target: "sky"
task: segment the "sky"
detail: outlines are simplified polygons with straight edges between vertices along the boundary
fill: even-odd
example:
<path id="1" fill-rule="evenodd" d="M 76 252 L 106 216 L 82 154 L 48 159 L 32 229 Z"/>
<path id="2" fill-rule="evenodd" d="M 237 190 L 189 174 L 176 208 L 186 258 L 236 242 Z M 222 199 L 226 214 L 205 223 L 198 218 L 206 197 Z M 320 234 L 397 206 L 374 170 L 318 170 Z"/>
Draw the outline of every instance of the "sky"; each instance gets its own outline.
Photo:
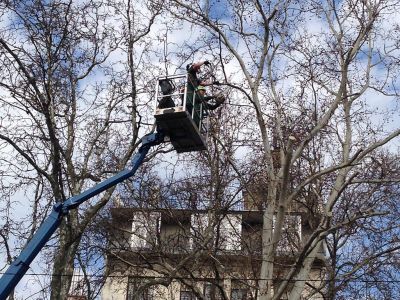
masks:
<path id="1" fill-rule="evenodd" d="M 195 41 L 200 36 L 201 31 L 190 27 L 185 23 L 176 30 L 168 32 L 168 51 L 179 51 L 181 43 Z M 365 101 L 373 109 L 385 110 L 396 105 L 396 100 L 390 97 L 383 96 L 373 91 L 369 91 L 365 96 Z M 163 40 L 158 39 L 166 30 L 166 25 L 171 21 L 168 19 L 158 19 L 154 26 L 150 35 L 154 41 L 152 46 L 155 53 L 159 54 L 163 50 L 165 45 Z M 24 277 L 18 288 L 19 295 L 31 295 L 39 286 L 35 284 L 30 275 Z M 317 33 L 327 30 L 326 24 L 320 19 L 311 18 L 304 24 L 304 28 L 311 33 Z M 23 218 L 26 210 L 22 209 L 27 206 L 23 199 L 30 199 L 24 194 L 20 192 L 14 195 L 17 205 L 13 213 L 15 218 Z M 168 166 L 173 166 L 176 162 L 180 160 L 180 156 L 173 153 L 163 156 L 165 167 L 161 176 L 168 176 Z M 238 63 L 232 60 L 225 67 L 232 76 L 232 80 L 239 82 L 244 79 L 235 73 L 238 68 Z M 184 72 L 182 68 L 177 69 L 177 58 L 171 55 L 167 57 L 172 60 L 167 71 L 170 74 Z M 221 4 L 219 6 L 215 6 L 211 13 L 212 17 L 220 17 L 223 22 L 226 11 L 220 8 L 225 6 Z M 122 67 L 117 63 L 123 54 L 119 51 L 115 51 L 110 58 L 110 62 L 117 62 L 114 64 L 115 70 L 122 71 Z M 213 57 L 209 54 L 197 53 L 191 59 L 192 61 L 207 60 L 213 61 Z M 398 115 L 392 115 L 387 129 L 395 129 L 399 127 Z M 101 81 L 105 75 L 101 72 L 94 72 L 93 75 L 87 78 L 88 84 L 92 81 Z M 160 69 L 164 71 L 164 60 L 160 59 L 159 55 L 155 55 L 151 58 L 158 63 Z M 243 43 L 237 42 L 238 51 L 245 51 L 246 47 Z M 33 272 L 41 273 L 41 267 L 34 264 L 32 268 Z M 237 157 L 239 158 L 246 154 L 246 150 L 242 148 L 238 152 Z M 382 121 L 379 116 L 371 119 L 371 122 L 378 124 Z M 388 26 L 400 19 L 400 18 L 388 18 Z M 378 68 L 374 75 L 381 78 L 383 75 Z M 0 25 L 0 27 L 5 27 L 4 20 Z M 398 147 L 398 142 L 395 142 L 393 147 Z M 143 94 L 143 97 L 151 97 L 147 94 Z M 285 82 L 290 86 L 290 80 Z M 315 39 L 313 42 L 319 42 Z M 36 295 L 31 298 L 35 299 Z M 117 25 L 119 21 L 115 21 Z"/>

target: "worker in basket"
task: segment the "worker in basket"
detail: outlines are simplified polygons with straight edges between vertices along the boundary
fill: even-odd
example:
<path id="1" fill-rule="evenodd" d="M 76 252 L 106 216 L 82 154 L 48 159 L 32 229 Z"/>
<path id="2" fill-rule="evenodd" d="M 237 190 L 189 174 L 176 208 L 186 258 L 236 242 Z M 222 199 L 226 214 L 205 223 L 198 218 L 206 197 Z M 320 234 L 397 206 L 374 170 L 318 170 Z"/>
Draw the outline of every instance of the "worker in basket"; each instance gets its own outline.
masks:
<path id="1" fill-rule="evenodd" d="M 196 89 L 194 99 L 194 106 L 192 102 L 188 101 L 187 106 L 187 110 L 191 115 L 194 107 L 193 119 L 193 120 L 198 128 L 200 125 L 200 120 L 202 120 L 204 116 L 206 116 L 208 110 L 214 110 L 220 106 L 225 102 L 225 97 L 221 94 L 216 95 L 206 96 L 206 88 L 200 84 Z M 215 100 L 215 103 L 210 103 L 209 100 Z M 201 103 L 203 108 L 201 110 Z"/>
<path id="2" fill-rule="evenodd" d="M 202 61 L 190 65 L 189 63 L 186 68 L 188 73 L 187 94 L 187 103 L 186 108 L 189 113 L 192 114 L 193 107 L 194 105 L 195 111 L 193 116 L 193 120 L 198 127 L 204 114 L 201 116 L 201 108 L 200 104 L 203 103 L 203 109 L 213 110 L 220 106 L 226 99 L 221 95 L 215 96 L 206 96 L 206 90 L 205 86 L 216 85 L 220 85 L 220 82 L 216 81 L 210 81 L 202 80 L 198 78 L 198 74 L 202 65 L 208 66 L 210 65 L 210 61 Z M 207 102 L 212 99 L 215 99 L 216 103 L 212 104 Z"/>
<path id="3" fill-rule="evenodd" d="M 188 94 L 189 92 L 193 93 L 199 85 L 204 86 L 215 85 L 219 85 L 221 84 L 217 81 L 209 81 L 201 80 L 198 78 L 198 74 L 200 71 L 201 66 L 206 65 L 204 66 L 209 66 L 211 62 L 207 61 L 202 61 L 204 62 L 199 62 L 187 65 L 186 70 L 187 68 L 188 76 Z"/>

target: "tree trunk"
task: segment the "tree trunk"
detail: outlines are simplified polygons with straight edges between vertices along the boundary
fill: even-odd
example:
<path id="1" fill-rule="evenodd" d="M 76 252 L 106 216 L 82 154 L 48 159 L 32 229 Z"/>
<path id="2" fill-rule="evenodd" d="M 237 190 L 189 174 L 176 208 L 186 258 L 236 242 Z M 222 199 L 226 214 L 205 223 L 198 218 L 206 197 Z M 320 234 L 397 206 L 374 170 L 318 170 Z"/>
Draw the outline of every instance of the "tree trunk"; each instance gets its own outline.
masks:
<path id="1" fill-rule="evenodd" d="M 74 260 L 77 249 L 80 241 L 80 237 L 75 237 L 75 231 L 71 224 L 67 224 L 64 219 L 60 227 L 60 236 L 59 240 L 60 244 L 58 249 L 58 253 L 54 254 L 54 261 L 52 278 L 51 283 L 51 299 L 56 300 L 62 300 L 67 299 L 72 280 L 74 269 Z M 69 215 L 70 220 L 74 218 L 76 214 L 76 210 Z"/>

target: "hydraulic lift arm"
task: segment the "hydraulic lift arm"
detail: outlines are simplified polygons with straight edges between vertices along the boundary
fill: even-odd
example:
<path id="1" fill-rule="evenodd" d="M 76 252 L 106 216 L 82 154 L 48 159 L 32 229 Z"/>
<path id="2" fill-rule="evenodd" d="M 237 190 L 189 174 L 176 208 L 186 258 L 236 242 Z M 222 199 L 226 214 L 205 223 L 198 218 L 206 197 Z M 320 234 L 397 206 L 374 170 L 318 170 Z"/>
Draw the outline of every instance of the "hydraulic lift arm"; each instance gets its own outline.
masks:
<path id="1" fill-rule="evenodd" d="M 80 194 L 72 197 L 63 202 L 59 202 L 55 204 L 51 213 L 45 220 L 22 251 L 18 258 L 11 264 L 0 280 L 0 300 L 5 299 L 12 291 L 29 268 L 32 261 L 48 241 L 52 235 L 60 225 L 62 218 L 68 214 L 70 210 L 75 208 L 87 200 L 134 175 L 137 170 L 144 160 L 149 150 L 152 146 L 160 144 L 164 141 L 164 134 L 160 133 L 153 133 L 142 138 L 142 144 L 138 151 L 133 158 L 131 162 L 131 168 L 122 171 L 112 177 Z"/>

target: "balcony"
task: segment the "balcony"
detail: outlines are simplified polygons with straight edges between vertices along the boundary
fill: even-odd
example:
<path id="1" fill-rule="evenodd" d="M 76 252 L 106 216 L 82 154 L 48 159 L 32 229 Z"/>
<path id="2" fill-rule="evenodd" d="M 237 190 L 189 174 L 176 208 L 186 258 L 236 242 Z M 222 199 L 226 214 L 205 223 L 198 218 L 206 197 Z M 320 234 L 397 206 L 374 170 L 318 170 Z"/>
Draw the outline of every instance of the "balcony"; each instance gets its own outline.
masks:
<path id="1" fill-rule="evenodd" d="M 262 242 L 261 236 L 262 228 L 262 211 L 232 211 L 224 215 L 208 215 L 206 211 L 195 211 L 183 209 L 173 210 L 144 210 L 121 208 L 112 209 L 113 220 L 121 225 L 113 227 L 121 229 L 122 234 L 112 234 L 117 239 L 124 239 L 124 241 L 115 242 L 115 245 L 124 245 L 126 251 L 145 253 L 159 253 L 176 255 L 188 253 L 194 250 L 208 249 L 219 255 L 239 256 L 261 256 Z M 286 216 L 285 224 L 282 230 L 282 237 L 277 247 L 277 255 L 284 257 L 294 256 L 302 247 L 303 233 L 307 231 L 306 225 L 302 224 L 302 214 L 291 214 Z"/>

